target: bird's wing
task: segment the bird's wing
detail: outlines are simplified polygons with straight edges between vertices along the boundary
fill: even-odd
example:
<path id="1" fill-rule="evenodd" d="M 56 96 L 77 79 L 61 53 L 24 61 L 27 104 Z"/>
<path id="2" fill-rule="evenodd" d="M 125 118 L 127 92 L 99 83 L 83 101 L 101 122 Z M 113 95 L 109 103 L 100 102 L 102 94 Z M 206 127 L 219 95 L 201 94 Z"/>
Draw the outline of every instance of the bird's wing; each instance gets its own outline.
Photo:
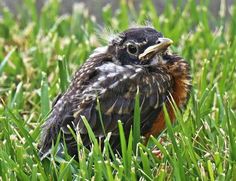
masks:
<path id="1" fill-rule="evenodd" d="M 55 142 L 60 131 L 65 132 L 68 124 L 72 126 L 74 119 L 73 114 L 74 106 L 78 104 L 74 100 L 78 101 L 76 95 L 80 95 L 83 90 L 93 77 L 96 76 L 95 71 L 96 73 L 95 67 L 102 63 L 104 61 L 110 60 L 110 57 L 104 54 L 100 54 L 102 55 L 97 56 L 95 62 L 95 57 L 90 57 L 76 73 L 68 89 L 65 93 L 58 95 L 52 104 L 52 110 L 47 120 L 44 124 L 42 128 L 42 132 L 39 144 L 38 146 L 40 150 L 40 156 L 42 159 L 47 156 L 51 147 L 53 142 Z M 71 132 L 69 136 L 71 140 Z"/>
<path id="2" fill-rule="evenodd" d="M 172 82 L 171 76 L 167 74 L 160 68 L 133 66 L 134 65 L 120 66 L 110 62 L 101 65 L 96 68 L 96 75 L 90 80 L 90 84 L 88 86 L 81 94 L 78 106 L 74 110 L 73 116 L 75 117 L 74 123 L 83 140 L 83 142 L 87 147 L 90 143 L 87 133 L 87 130 L 81 118 L 81 114 L 86 117 L 96 137 L 103 139 L 106 133 L 111 132 L 112 134 L 111 145 L 117 145 L 117 138 L 119 142 L 119 133 L 117 125 L 117 121 L 121 119 L 126 133 L 129 134 L 129 133 L 133 120 L 135 97 L 138 88 L 140 93 L 141 119 L 141 134 L 147 132 L 151 127 L 153 122 L 157 116 L 169 92 L 171 92 Z M 102 122 L 100 119 L 98 110 L 99 106 L 102 117 Z M 100 105 L 97 104 L 97 99 L 99 99 Z M 70 141 L 72 139 L 68 137 Z"/>
<path id="3" fill-rule="evenodd" d="M 141 113 L 141 133 L 144 134 L 149 130 L 152 125 L 152 121 L 156 118 L 169 92 L 171 92 L 172 82 L 171 77 L 160 68 L 137 66 L 132 65 L 120 66 L 108 61 L 93 66 L 91 62 L 86 63 L 76 74 L 68 90 L 56 103 L 49 118 L 45 124 L 41 143 L 41 151 L 44 155 L 50 148 L 52 143 L 56 138 L 60 130 L 61 130 L 65 139 L 70 154 L 75 155 L 77 154 L 77 146 L 76 141 L 68 128 L 69 125 L 76 132 L 80 134 L 84 145 L 89 146 L 90 142 L 87 130 L 80 116 L 85 116 L 87 119 L 96 137 L 99 138 L 104 139 L 106 133 L 111 132 L 113 137 L 109 140 L 114 150 L 119 146 L 119 136 L 117 124 L 118 119 L 122 121 L 125 131 L 128 135 L 133 121 L 135 98 L 138 88 L 140 93 Z M 100 110 L 102 114 L 102 124 L 99 116 L 97 100 L 98 99 L 100 103 Z"/>

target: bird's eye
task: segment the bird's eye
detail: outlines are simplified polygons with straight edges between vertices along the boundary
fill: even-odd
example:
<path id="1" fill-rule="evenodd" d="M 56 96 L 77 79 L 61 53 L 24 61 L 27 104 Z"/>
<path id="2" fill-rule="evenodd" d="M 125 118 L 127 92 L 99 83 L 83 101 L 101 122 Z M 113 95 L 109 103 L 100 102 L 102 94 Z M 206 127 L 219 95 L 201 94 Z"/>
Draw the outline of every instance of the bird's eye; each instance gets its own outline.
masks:
<path id="1" fill-rule="evenodd" d="M 137 45 L 133 44 L 128 44 L 127 46 L 127 50 L 129 54 L 133 54 L 134 55 L 138 52 L 138 48 Z"/>

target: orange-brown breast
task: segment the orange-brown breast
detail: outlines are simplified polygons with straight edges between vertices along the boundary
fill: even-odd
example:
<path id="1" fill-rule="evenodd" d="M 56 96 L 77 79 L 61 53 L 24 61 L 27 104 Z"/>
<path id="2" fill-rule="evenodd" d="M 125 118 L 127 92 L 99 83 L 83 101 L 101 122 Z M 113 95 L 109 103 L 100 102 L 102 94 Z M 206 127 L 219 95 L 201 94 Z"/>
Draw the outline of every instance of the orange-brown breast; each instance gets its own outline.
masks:
<path id="1" fill-rule="evenodd" d="M 186 103 L 188 99 L 190 90 L 191 88 L 191 78 L 189 74 L 189 65 L 183 60 L 179 61 L 181 62 L 176 62 L 175 64 L 168 67 L 167 68 L 168 72 L 173 78 L 174 79 L 173 90 L 171 94 L 171 97 L 167 100 L 166 105 L 167 110 L 171 121 L 174 122 L 175 120 L 175 114 L 172 105 L 170 101 L 173 100 L 179 108 L 183 107 Z M 152 127 L 149 132 L 144 136 L 149 137 L 151 136 L 149 135 L 155 135 L 153 136 L 160 134 L 163 129 L 165 129 L 165 120 L 163 108 L 160 113 L 158 115 L 156 119 L 153 123 Z"/>

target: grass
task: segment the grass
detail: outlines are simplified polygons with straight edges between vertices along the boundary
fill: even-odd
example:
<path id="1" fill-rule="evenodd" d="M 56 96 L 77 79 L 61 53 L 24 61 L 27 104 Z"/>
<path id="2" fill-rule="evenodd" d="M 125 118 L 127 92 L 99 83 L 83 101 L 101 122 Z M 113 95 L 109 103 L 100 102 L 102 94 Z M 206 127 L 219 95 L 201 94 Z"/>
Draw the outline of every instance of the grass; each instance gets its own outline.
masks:
<path id="1" fill-rule="evenodd" d="M 141 1 L 139 10 L 135 9 L 132 3 L 128 3 L 124 0 L 120 0 L 120 7 L 114 14 L 110 5 L 105 6 L 102 10 L 102 29 L 98 24 L 93 16 L 88 16 L 86 8 L 81 5 L 75 5 L 71 15 L 59 15 L 60 5 L 59 0 L 51 0 L 45 3 L 39 15 L 35 7 L 34 1 L 24 0 L 16 18 L 6 7 L 1 7 L 2 15 L 0 22 L 0 151 L 0 180 L 70 180 L 74 179 L 89 180 L 173 180 L 236 180 L 236 83 L 236 42 L 235 38 L 236 30 L 236 4 L 231 5 L 229 17 L 225 15 L 227 10 L 222 0 L 219 16 L 214 16 L 208 11 L 209 1 L 199 1 L 189 0 L 184 4 L 179 2 L 175 7 L 171 0 L 166 3 L 162 13 L 156 11 L 151 0 Z M 37 143 L 40 136 L 41 126 L 50 109 L 52 101 L 56 95 L 67 87 L 70 75 L 83 63 L 94 48 L 104 44 L 102 37 L 106 36 L 107 32 L 102 30 L 111 29 L 115 32 L 122 31 L 134 22 L 142 25 L 147 20 L 166 36 L 174 40 L 173 50 L 184 57 L 190 63 L 193 77 L 193 88 L 190 100 L 185 111 L 181 113 L 176 108 L 177 122 L 174 126 L 170 125 L 170 121 L 166 113 L 167 129 L 157 138 L 152 137 L 146 147 L 139 142 L 136 149 L 132 142 L 137 143 L 139 132 L 137 123 L 128 140 L 124 139 L 122 126 L 119 122 L 120 133 L 122 142 L 122 154 L 118 156 L 112 154 L 108 142 L 110 134 L 105 142 L 105 149 L 102 153 L 99 148 L 99 144 L 90 130 L 90 137 L 94 145 L 90 153 L 79 143 L 79 163 L 66 155 L 64 159 L 53 156 L 50 161 L 41 162 L 38 156 Z M 152 155 L 150 150 L 155 146 L 161 150 L 164 158 L 158 159 Z M 139 120 L 139 110 L 136 103 L 135 120 Z M 159 141 L 161 137 L 165 140 L 161 145 Z"/>

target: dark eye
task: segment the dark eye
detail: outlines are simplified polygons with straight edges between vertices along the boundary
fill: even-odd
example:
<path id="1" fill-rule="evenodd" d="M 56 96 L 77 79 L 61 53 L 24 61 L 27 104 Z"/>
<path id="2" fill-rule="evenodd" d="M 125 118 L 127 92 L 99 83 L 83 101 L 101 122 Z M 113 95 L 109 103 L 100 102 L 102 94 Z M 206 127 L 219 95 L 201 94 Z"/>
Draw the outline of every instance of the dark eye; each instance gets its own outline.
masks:
<path id="1" fill-rule="evenodd" d="M 136 54 L 138 52 L 138 48 L 137 45 L 133 44 L 128 44 L 127 46 L 127 50 L 129 54 Z"/>

